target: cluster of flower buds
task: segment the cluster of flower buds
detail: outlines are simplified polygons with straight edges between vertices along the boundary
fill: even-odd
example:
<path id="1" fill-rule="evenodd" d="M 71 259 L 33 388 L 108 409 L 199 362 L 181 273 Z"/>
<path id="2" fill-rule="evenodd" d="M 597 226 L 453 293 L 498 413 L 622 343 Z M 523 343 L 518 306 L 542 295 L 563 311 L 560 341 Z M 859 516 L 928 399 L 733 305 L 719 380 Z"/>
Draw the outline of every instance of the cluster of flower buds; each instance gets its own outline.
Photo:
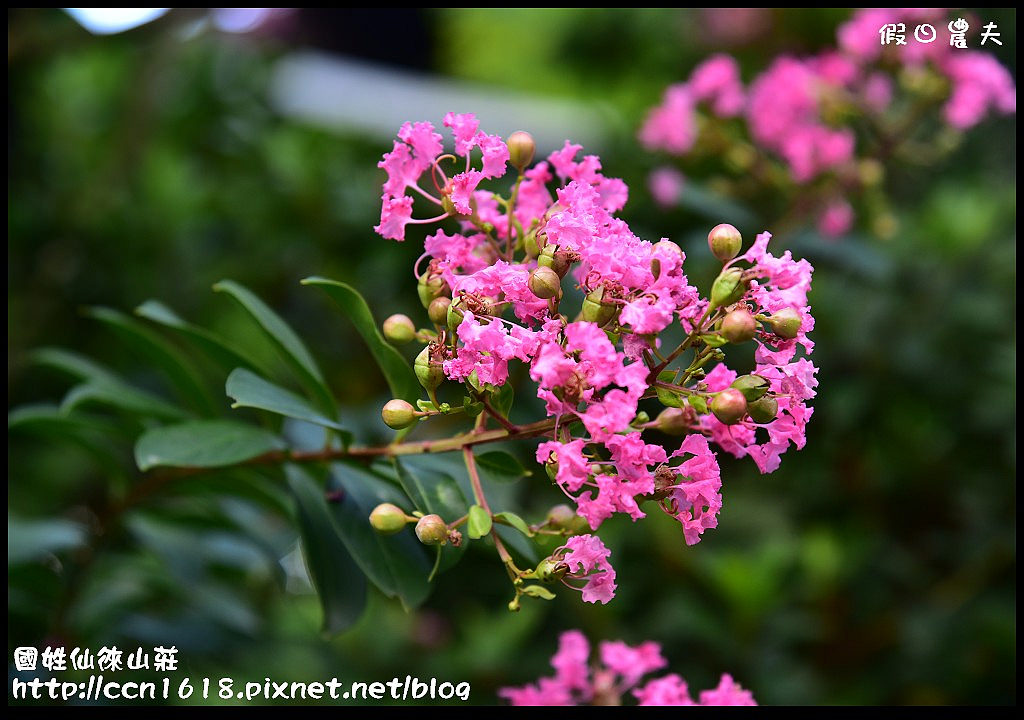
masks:
<path id="1" fill-rule="evenodd" d="M 579 630 L 561 633 L 558 650 L 550 661 L 556 675 L 539 679 L 536 683 L 517 688 L 502 688 L 498 694 L 516 706 L 622 705 L 629 692 L 640 706 L 752 706 L 757 704 L 749 691 L 743 689 L 727 674 L 722 675 L 718 687 L 700 692 L 697 702 L 692 698 L 686 682 L 678 674 L 671 674 L 639 684 L 643 676 L 667 666 L 658 643 L 649 642 L 633 647 L 619 641 L 604 641 L 599 645 L 599 662 L 589 665 L 591 651 L 589 642 Z"/>
<path id="2" fill-rule="evenodd" d="M 442 138 L 429 123 L 407 123 L 379 166 L 387 171 L 379 234 L 401 241 L 409 224 L 453 221 L 458 227 L 429 234 L 416 273 L 420 298 L 431 325 L 420 330 L 404 315 L 387 319 L 384 334 L 397 344 L 417 339 L 426 345 L 415 360 L 415 373 L 430 397 L 416 408 L 402 400 L 391 400 L 381 413 L 387 426 L 400 429 L 433 415 L 464 410 L 477 417 L 476 433 L 493 420 L 514 440 L 522 428 L 511 423 L 497 399 L 509 380 L 510 363 L 524 363 L 547 412 L 523 437 L 542 437 L 535 456 L 592 532 L 616 512 L 640 519 L 649 500 L 679 521 L 687 544 L 697 543 L 706 529 L 715 527 L 722 503 L 720 471 L 712 443 L 738 457 L 750 456 L 763 473 L 775 470 L 788 446 L 802 447 L 816 381 L 808 332 L 814 327 L 808 304 L 812 268 L 807 261 L 769 252 L 770 233 L 762 233 L 744 254 L 742 234 L 732 225 L 718 225 L 708 235 L 709 249 L 724 266 L 705 297 L 687 279 L 681 247 L 666 239 L 653 243 L 638 238 L 615 213 L 625 205 L 628 190 L 621 180 L 604 177 L 597 156 L 577 157 L 581 147 L 569 143 L 531 167 L 535 147 L 527 133 L 513 133 L 508 144 L 479 130 L 475 116 L 449 114 L 443 123 L 454 131 L 455 155 L 442 154 Z M 607 602 L 615 591 L 615 572 L 608 563 L 609 551 L 595 534 L 578 534 L 580 522 L 550 525 L 542 531 L 571 537 L 535 569 L 514 572 L 518 595 L 545 595 L 544 585 L 524 585 L 525 580 L 558 581 L 581 591 L 585 602 Z M 752 348 L 755 372 L 740 376 L 723 363 L 728 344 Z M 508 197 L 480 188 L 483 179 L 503 176 L 510 162 L 517 172 Z M 439 403 L 436 391 L 446 380 L 462 384 L 463 403 Z M 442 212 L 423 220 L 412 219 L 413 198 L 408 189 Z M 653 421 L 638 405 L 648 400 L 665 406 Z M 471 150 L 479 148 L 483 166 L 475 170 Z M 661 336 L 673 332 L 684 339 L 669 345 Z M 435 531 L 419 537 L 442 538 L 441 520 Z M 441 166 L 456 162 L 459 173 L 449 174 Z M 434 187 L 423 189 L 425 173 Z M 666 445 L 665 436 L 683 437 Z"/>
<path id="3" fill-rule="evenodd" d="M 780 56 L 746 87 L 741 81 L 738 63 L 728 55 L 715 55 L 698 66 L 687 81 L 667 87 L 661 104 L 651 110 L 638 135 L 645 146 L 704 163 L 708 157 L 724 158 L 723 175 L 717 179 L 722 190 L 742 196 L 753 183 L 768 186 L 776 196 L 787 189 L 802 207 L 810 207 L 816 215 L 819 232 L 834 238 L 850 230 L 855 216 L 848 196 L 858 192 L 866 194 L 864 206 L 875 214 L 879 233 L 895 227 L 879 188 L 885 170 L 879 161 L 900 150 L 919 163 L 954 148 L 960 132 L 981 122 L 988 113 L 1015 113 L 1015 87 L 1011 74 L 987 51 L 956 48 L 945 42 L 880 44 L 879 29 L 895 22 L 910 27 L 919 22 L 945 26 L 945 9 L 898 9 L 861 9 L 837 31 L 837 46 L 810 57 Z M 664 205 L 674 204 L 683 190 L 684 178 L 675 168 L 663 167 L 651 174 L 650 183 L 655 198 Z M 929 138 L 915 138 L 929 109 L 939 112 L 946 128 Z M 853 130 L 858 126 L 866 129 L 860 138 Z"/>

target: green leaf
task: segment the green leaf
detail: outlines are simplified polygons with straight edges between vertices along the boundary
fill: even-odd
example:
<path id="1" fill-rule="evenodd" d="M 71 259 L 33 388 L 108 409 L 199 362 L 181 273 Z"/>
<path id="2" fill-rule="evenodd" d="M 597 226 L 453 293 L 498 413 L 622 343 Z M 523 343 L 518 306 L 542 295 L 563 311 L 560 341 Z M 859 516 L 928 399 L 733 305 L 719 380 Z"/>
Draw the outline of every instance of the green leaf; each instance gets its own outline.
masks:
<path id="1" fill-rule="evenodd" d="M 244 308 L 257 323 L 296 373 L 305 390 L 321 409 L 333 414 L 335 410 L 334 399 L 321 373 L 312 356 L 302 341 L 286 322 L 253 293 L 246 288 L 230 280 L 222 280 L 213 286 L 215 291 L 228 293 L 232 297 Z"/>
<path id="2" fill-rule="evenodd" d="M 492 519 L 490 515 L 483 507 L 475 504 L 469 508 L 467 526 L 468 536 L 472 539 L 478 539 L 485 536 L 490 533 L 492 525 Z"/>
<path id="3" fill-rule="evenodd" d="M 511 482 L 532 474 L 529 470 L 523 467 L 517 458 L 505 451 L 492 451 L 475 456 L 476 464 L 484 479 L 496 482 Z"/>
<path id="4" fill-rule="evenodd" d="M 492 391 L 490 397 L 492 406 L 496 411 L 508 420 L 515 396 L 514 388 L 511 382 L 507 381 L 505 384 Z"/>
<path id="5" fill-rule="evenodd" d="M 547 600 L 553 600 L 556 596 L 551 590 L 539 585 L 528 585 L 520 588 L 522 594 Z"/>
<path id="6" fill-rule="evenodd" d="M 714 348 L 722 347 L 730 342 L 726 338 L 719 334 L 703 334 L 699 336 L 700 340 L 708 346 Z"/>
<path id="7" fill-rule="evenodd" d="M 285 466 L 287 483 L 296 501 L 298 522 L 306 565 L 321 602 L 324 630 L 333 634 L 345 629 L 356 622 L 364 609 L 366 601 L 366 583 L 365 578 L 337 531 L 322 490 L 305 471 L 292 463 Z"/>
<path id="8" fill-rule="evenodd" d="M 506 511 L 497 513 L 493 516 L 495 522 L 501 523 L 515 528 L 528 537 L 534 537 L 535 533 L 531 531 L 528 524 L 518 515 L 511 512 Z"/>
<path id="9" fill-rule="evenodd" d="M 307 400 L 258 376 L 244 368 L 236 368 L 228 377 L 226 383 L 226 394 L 234 400 L 233 408 L 248 407 L 265 410 L 288 417 L 294 418 L 344 432 L 344 426 L 315 409 Z"/>
<path id="10" fill-rule="evenodd" d="M 158 466 L 207 468 L 228 466 L 237 464 L 271 451 L 284 449 L 285 445 L 280 438 L 264 430 L 238 422 L 225 420 L 199 420 L 152 429 L 143 434 L 136 443 L 135 450 L 136 462 L 140 470 L 145 471 Z"/>
<path id="11" fill-rule="evenodd" d="M 134 310 L 137 315 L 176 331 L 192 341 L 225 370 L 229 372 L 237 367 L 244 367 L 258 373 L 267 374 L 265 370 L 222 340 L 209 330 L 190 323 L 180 317 L 170 308 L 155 300 L 148 300 Z"/>
<path id="12" fill-rule="evenodd" d="M 122 382 L 118 375 L 91 359 L 77 353 L 59 348 L 47 348 L 36 349 L 29 356 L 29 360 L 34 364 L 53 368 L 80 380 L 103 380 L 115 382 Z"/>
<path id="13" fill-rule="evenodd" d="M 94 307 L 85 309 L 85 315 L 109 326 L 124 342 L 135 350 L 144 361 L 155 366 L 166 376 L 181 399 L 190 404 L 203 415 L 216 415 L 218 409 L 191 360 L 157 333 L 129 316 L 113 309 L 102 307 Z"/>
<path id="14" fill-rule="evenodd" d="M 693 394 L 688 397 L 689 404 L 693 407 L 696 412 L 700 414 L 706 414 L 708 411 L 707 403 L 704 397 L 700 395 Z"/>
<path id="15" fill-rule="evenodd" d="M 658 386 L 654 386 L 659 400 L 662 404 L 668 407 L 682 407 L 683 403 L 678 393 L 668 389 Z M 657 379 L 661 382 L 674 383 L 677 373 L 675 370 L 663 370 L 659 374 Z"/>
<path id="16" fill-rule="evenodd" d="M 318 287 L 330 296 L 340 307 L 353 323 L 356 329 L 363 338 L 383 373 L 393 396 L 414 404 L 421 394 L 421 388 L 410 365 L 396 348 L 385 341 L 374 319 L 367 303 L 355 289 L 344 283 L 320 277 L 310 277 L 301 281 L 303 285 L 309 285 Z"/>
<path id="17" fill-rule="evenodd" d="M 100 380 L 94 380 L 73 387 L 65 396 L 61 404 L 61 412 L 70 413 L 84 405 L 92 403 L 109 406 L 132 414 L 168 420 L 182 420 L 188 418 L 191 414 L 153 394 L 133 387 L 121 381 L 112 382 Z"/>
<path id="18" fill-rule="evenodd" d="M 374 530 L 367 519 L 378 503 L 387 502 L 407 507 L 408 502 L 395 487 L 362 468 L 345 463 L 331 463 L 327 489 L 334 492 L 335 501 L 328 503 L 328 509 L 338 533 L 352 557 L 366 576 L 388 597 L 397 597 L 406 609 L 416 607 L 427 598 L 432 588 L 429 579 L 434 554 L 416 540 L 411 524 L 403 531 L 391 536 L 384 536 Z"/>
<path id="19" fill-rule="evenodd" d="M 87 528 L 82 524 L 62 519 L 36 519 L 22 518 L 8 513 L 8 566 L 31 561 L 49 554 L 83 546 L 86 541 Z"/>

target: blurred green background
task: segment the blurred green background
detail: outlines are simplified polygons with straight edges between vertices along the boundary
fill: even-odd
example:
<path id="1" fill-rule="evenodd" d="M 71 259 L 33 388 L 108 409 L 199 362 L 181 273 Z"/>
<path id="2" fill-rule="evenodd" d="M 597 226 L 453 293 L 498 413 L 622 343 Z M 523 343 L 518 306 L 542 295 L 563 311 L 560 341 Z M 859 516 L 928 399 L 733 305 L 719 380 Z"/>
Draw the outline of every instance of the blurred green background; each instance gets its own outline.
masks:
<path id="1" fill-rule="evenodd" d="M 383 680 L 406 675 L 473 683 L 472 703 L 495 703 L 495 688 L 544 676 L 560 630 L 580 627 L 591 639 L 656 640 L 693 689 L 709 687 L 728 671 L 764 704 L 1015 704 L 1015 116 L 985 122 L 943 166 L 925 171 L 890 167 L 889 188 L 901 229 L 890 241 L 856 233 L 832 243 L 803 232 L 778 239 L 816 266 L 812 296 L 820 385 L 805 451 L 789 453 L 772 476 L 722 455 L 724 507 L 718 528 L 688 549 L 674 521 L 658 512 L 636 525 L 620 517 L 601 528 L 618 571 L 620 594 L 609 606 L 585 606 L 570 593 L 508 613 L 509 587 L 491 549 L 474 548 L 414 613 L 372 592 L 369 610 L 356 627 L 333 639 L 321 636 L 319 608 L 295 554 L 286 498 L 226 482 L 186 483 L 124 515 L 111 510 L 136 478 L 124 429 L 9 434 L 9 648 L 60 642 L 89 647 L 176 644 L 189 675 L 263 680 Z M 849 10 L 770 11 L 729 17 L 693 10 L 318 11 L 275 14 L 248 33 L 226 33 L 204 13 L 180 10 L 121 35 L 93 36 L 57 9 L 9 11 L 9 407 L 56 400 L 70 387 L 65 377 L 27 362 L 31 349 L 56 344 L 94 357 L 159 393 L 159 378 L 80 309 L 101 304 L 128 312 L 151 297 L 243 344 L 260 345 L 248 322 L 210 286 L 226 276 L 246 284 L 289 320 L 312 347 L 361 439 L 384 438 L 377 413 L 388 392 L 353 328 L 299 279 L 316 274 L 351 282 L 366 295 L 378 319 L 397 311 L 423 319 L 410 272 L 422 235 L 399 245 L 375 236 L 382 172 L 375 167 L 397 125 L 367 131 L 378 111 L 365 97 L 346 98 L 364 125 L 328 128 L 290 115 L 268 92 L 282 61 L 301 49 L 352 56 L 402 72 L 436 74 L 484 92 L 515 92 L 590 108 L 606 173 L 626 179 L 632 195 L 623 215 L 642 238 L 671 237 L 687 249 L 692 278 L 706 286 L 714 274 L 701 239 L 720 218 L 715 208 L 660 211 L 646 192 L 646 174 L 656 162 L 633 138 L 646 109 L 712 51 L 734 52 L 750 78 L 780 52 L 811 52 L 829 45 Z M 973 11 L 998 23 L 1005 44 L 998 57 L 1015 73 L 1015 11 Z M 536 516 L 558 499 L 534 477 L 518 483 L 519 502 Z M 38 553 L 35 538 L 85 526 L 90 540 Z M 441 122 L 410 105 L 405 119 Z M 742 231 L 749 238 L 774 218 L 762 217 Z"/>

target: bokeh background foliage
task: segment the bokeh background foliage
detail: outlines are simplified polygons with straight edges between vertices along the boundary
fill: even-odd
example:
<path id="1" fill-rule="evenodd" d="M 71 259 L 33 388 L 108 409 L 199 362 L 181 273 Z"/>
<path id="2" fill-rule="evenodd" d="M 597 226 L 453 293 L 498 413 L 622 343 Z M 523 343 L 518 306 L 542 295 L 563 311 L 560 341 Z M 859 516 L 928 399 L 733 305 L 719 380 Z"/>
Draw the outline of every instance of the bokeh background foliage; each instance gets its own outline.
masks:
<path id="1" fill-rule="evenodd" d="M 182 479 L 123 513 L 118 504 L 139 486 L 129 440 L 140 430 L 112 415 L 81 425 L 19 423 L 9 434 L 9 650 L 20 645 L 176 644 L 188 673 L 239 678 L 381 680 L 407 674 L 473 683 L 472 702 L 493 702 L 495 687 L 542 675 L 559 631 L 578 626 L 594 639 L 659 640 L 676 671 L 701 688 L 728 670 L 763 703 L 1015 703 L 1015 117 L 987 122 L 937 171 L 890 167 L 889 188 L 901 229 L 890 241 L 858 233 L 832 243 L 798 231 L 780 239 L 816 266 L 812 299 L 821 387 L 805 451 L 787 455 L 779 472 L 762 478 L 750 464 L 723 458 L 724 500 L 719 528 L 687 549 L 675 524 L 659 513 L 636 525 L 617 517 L 602 529 L 619 572 L 620 594 L 608 607 L 584 606 L 570 594 L 510 615 L 504 572 L 489 550 L 473 548 L 415 612 L 371 589 L 366 611 L 352 628 L 332 638 L 321 633 L 321 610 L 302 566 L 285 485 L 229 473 Z M 747 32 L 697 10 L 300 12 L 249 36 L 218 33 L 184 11 L 122 35 L 94 38 L 58 10 L 9 12 L 9 407 L 59 400 L 71 385 L 66 375 L 31 361 L 35 348 L 58 345 L 95 358 L 144 389 L 173 398 L 151 363 L 83 309 L 102 305 L 128 313 L 150 297 L 225 337 L 279 377 L 288 377 L 257 328 L 211 285 L 228 276 L 254 290 L 307 341 L 342 406 L 343 423 L 365 442 L 387 439 L 377 413 L 389 391 L 353 326 L 300 278 L 316 274 L 349 282 L 366 295 L 376 316 L 420 312 L 410 273 L 417 243 L 393 244 L 374 236 L 381 174 L 375 163 L 390 143 L 353 130 L 322 129 L 288 118 L 268 102 L 267 83 L 277 61 L 297 48 L 315 47 L 494 87 L 591 103 L 607 119 L 609 141 L 597 148 L 607 173 L 625 178 L 633 195 L 623 215 L 643 238 L 671 237 L 687 249 L 692 276 L 706 285 L 714 273 L 700 239 L 720 218 L 716 209 L 657 210 L 644 188 L 653 160 L 633 139 L 644 110 L 710 52 L 728 48 L 753 73 L 780 51 L 811 51 L 829 43 L 848 10 L 769 11 Z M 511 501 L 537 515 L 558 498 L 535 477 L 507 486 Z M 973 11 L 999 23 L 1006 49 L 999 57 L 1015 73 L 1015 12 Z M 223 372 L 197 357 L 215 407 L 228 414 Z M 749 238 L 774 218 L 759 217 L 740 230 Z"/>

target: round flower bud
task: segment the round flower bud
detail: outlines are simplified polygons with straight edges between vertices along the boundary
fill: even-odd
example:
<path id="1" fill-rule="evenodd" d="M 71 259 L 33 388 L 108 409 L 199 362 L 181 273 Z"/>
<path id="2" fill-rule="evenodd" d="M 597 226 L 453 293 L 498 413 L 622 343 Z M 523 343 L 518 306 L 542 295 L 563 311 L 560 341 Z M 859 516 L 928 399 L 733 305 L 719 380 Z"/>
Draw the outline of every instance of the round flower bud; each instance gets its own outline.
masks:
<path id="1" fill-rule="evenodd" d="M 618 306 L 614 303 L 604 300 L 605 289 L 603 285 L 592 291 L 584 298 L 581 309 L 582 311 L 582 318 L 584 321 L 593 322 L 602 327 L 608 324 L 617 314 L 618 310 Z"/>
<path id="2" fill-rule="evenodd" d="M 414 362 L 414 372 L 421 385 L 429 392 L 435 390 L 443 381 L 445 377 L 443 367 L 443 363 L 432 355 L 430 346 L 428 344 L 417 356 Z"/>
<path id="3" fill-rule="evenodd" d="M 710 296 L 712 308 L 730 305 L 738 301 L 746 290 L 747 284 L 742 279 L 743 272 L 738 268 L 730 268 L 721 272 L 712 285 Z"/>
<path id="4" fill-rule="evenodd" d="M 739 231 L 730 224 L 723 223 L 716 226 L 711 230 L 708 236 L 708 244 L 713 255 L 723 263 L 733 259 L 738 255 L 742 247 L 742 237 Z"/>
<path id="5" fill-rule="evenodd" d="M 428 307 L 428 315 L 431 321 L 436 325 L 442 326 L 447 324 L 448 309 L 451 304 L 451 299 L 444 296 L 433 299 Z"/>
<path id="6" fill-rule="evenodd" d="M 748 414 L 755 423 L 762 424 L 770 423 L 776 418 L 778 411 L 778 403 L 776 397 L 765 396 L 757 400 L 748 404 Z"/>
<path id="7" fill-rule="evenodd" d="M 446 321 L 448 327 L 452 332 L 456 332 L 464 317 L 462 309 L 464 303 L 462 297 L 457 297 L 448 306 Z"/>
<path id="8" fill-rule="evenodd" d="M 730 312 L 723 318 L 721 326 L 721 334 L 731 343 L 738 344 L 751 340 L 756 334 L 757 323 L 752 314 L 746 309 L 741 307 Z"/>
<path id="9" fill-rule="evenodd" d="M 411 425 L 416 421 L 417 417 L 416 412 L 412 405 L 406 401 L 401 399 L 392 399 L 384 405 L 381 412 L 382 418 L 386 425 L 393 429 L 402 429 Z"/>
<path id="10" fill-rule="evenodd" d="M 680 436 L 686 434 L 690 429 L 693 419 L 692 409 L 688 414 L 683 408 L 669 407 L 663 410 L 658 416 L 655 421 L 658 430 L 669 435 Z"/>
<path id="11" fill-rule="evenodd" d="M 391 535 L 400 531 L 405 527 L 407 520 L 404 511 L 400 508 L 390 503 L 382 503 L 374 508 L 369 517 L 370 525 L 378 532 L 385 535 Z"/>
<path id="12" fill-rule="evenodd" d="M 544 299 L 550 299 L 558 296 L 561 290 L 560 281 L 561 279 L 556 272 L 549 267 L 540 266 L 530 272 L 528 283 L 531 291 L 539 298 Z"/>
<path id="13" fill-rule="evenodd" d="M 798 336 L 802 320 L 799 312 L 792 308 L 785 308 L 775 313 L 769 318 L 768 323 L 776 335 L 786 339 L 792 339 Z"/>
<path id="14" fill-rule="evenodd" d="M 734 388 L 727 388 L 716 395 L 710 404 L 710 408 L 715 417 L 724 424 L 731 425 L 739 423 L 747 412 L 747 402 L 742 392 Z"/>
<path id="15" fill-rule="evenodd" d="M 539 580 L 549 583 L 557 581 L 564 577 L 568 570 L 568 566 L 560 560 L 549 557 L 541 561 L 537 566 L 534 573 Z"/>
<path id="16" fill-rule="evenodd" d="M 404 344 L 414 340 L 416 333 L 416 328 L 412 321 L 408 316 L 401 314 L 395 314 L 388 317 L 383 324 L 383 333 L 387 340 L 396 344 Z"/>
<path id="17" fill-rule="evenodd" d="M 558 274 L 560 278 L 566 275 L 572 263 L 569 259 L 568 254 L 563 251 L 558 250 L 557 246 L 550 244 L 545 245 L 538 258 L 538 265 L 544 267 L 549 267 Z"/>
<path id="18" fill-rule="evenodd" d="M 420 518 L 416 525 L 415 530 L 416 535 L 420 542 L 426 545 L 442 545 L 446 543 L 448 539 L 448 529 L 447 525 L 439 515 L 431 514 Z"/>
<path id="19" fill-rule="evenodd" d="M 652 251 L 656 252 L 660 250 L 671 251 L 676 253 L 681 257 L 683 256 L 683 252 L 679 245 L 676 243 L 666 239 L 663 239 L 653 245 Z"/>
<path id="20" fill-rule="evenodd" d="M 509 151 L 509 160 L 512 166 L 516 168 L 521 172 L 533 161 L 536 149 L 536 145 L 534 140 L 530 134 L 524 131 L 516 131 L 509 135 L 506 144 Z"/>
<path id="21" fill-rule="evenodd" d="M 441 275 L 429 270 L 419 277 L 417 290 L 419 297 L 424 308 L 428 308 L 430 304 L 434 299 L 447 293 L 448 287 L 446 283 Z"/>
<path id="22" fill-rule="evenodd" d="M 563 529 L 569 526 L 576 517 L 576 513 L 571 507 L 566 504 L 559 504 L 552 507 L 548 512 L 546 518 L 547 524 L 554 529 Z"/>
<path id="23" fill-rule="evenodd" d="M 753 402 L 763 397 L 769 389 L 769 384 L 766 379 L 758 375 L 751 374 L 738 377 L 737 379 L 732 382 L 731 387 L 740 391 L 748 402 Z"/>

